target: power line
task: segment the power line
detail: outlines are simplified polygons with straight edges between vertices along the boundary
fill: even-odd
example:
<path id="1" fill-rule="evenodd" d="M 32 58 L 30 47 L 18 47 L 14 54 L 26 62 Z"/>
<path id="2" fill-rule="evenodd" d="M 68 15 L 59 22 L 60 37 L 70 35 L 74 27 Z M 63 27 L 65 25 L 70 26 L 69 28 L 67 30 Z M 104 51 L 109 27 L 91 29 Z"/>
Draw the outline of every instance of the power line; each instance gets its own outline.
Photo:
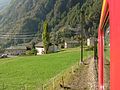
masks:
<path id="1" fill-rule="evenodd" d="M 18 39 L 29 39 L 36 38 L 36 36 L 32 36 L 34 37 L 14 37 L 10 38 L 11 40 Z M 8 37 L 0 37 L 0 39 L 8 39 Z"/>
<path id="2" fill-rule="evenodd" d="M 7 37 L 12 36 L 21 37 L 25 36 L 23 37 L 32 37 L 36 35 L 0 35 L 0 37 Z"/>

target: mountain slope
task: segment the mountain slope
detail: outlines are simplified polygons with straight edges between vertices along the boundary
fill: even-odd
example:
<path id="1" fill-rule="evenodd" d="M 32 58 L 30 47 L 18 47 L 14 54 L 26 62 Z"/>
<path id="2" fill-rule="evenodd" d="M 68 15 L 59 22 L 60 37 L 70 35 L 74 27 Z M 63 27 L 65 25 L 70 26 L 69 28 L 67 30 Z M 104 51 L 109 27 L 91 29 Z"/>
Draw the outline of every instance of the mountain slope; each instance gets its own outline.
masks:
<path id="1" fill-rule="evenodd" d="M 77 4 L 80 3 L 79 5 L 82 5 L 83 1 L 84 0 L 16 0 L 12 2 L 11 2 L 9 6 L 4 13 L 0 14 L 0 34 L 31 34 L 39 32 L 38 31 L 38 24 L 41 25 L 42 25 L 42 23 L 46 18 L 50 18 L 47 20 L 52 22 L 50 22 L 50 27 L 54 27 L 54 26 L 59 24 L 59 23 L 62 19 L 69 11 L 69 10 Z M 12 38 L 14 37 L 11 35 L 11 39 Z M 55 17 L 50 17 L 50 16 L 54 16 Z M 9 36 L 8 38 L 10 39 Z"/>
<path id="2" fill-rule="evenodd" d="M 37 37 L 34 36 L 38 35 L 38 40 L 41 40 L 41 36 L 43 21 L 47 19 L 47 20 L 49 24 L 49 31 L 57 31 L 62 27 L 68 25 L 69 25 L 72 27 L 76 27 L 78 23 L 79 25 L 80 23 L 80 10 L 82 6 L 86 1 L 86 0 L 12 0 L 9 6 L 5 11 L 0 14 L 0 37 L 1 39 L 0 44 L 4 44 L 9 45 L 17 43 L 24 43 L 29 42 L 33 39 Z M 88 1 L 94 3 L 92 2 L 97 2 L 97 0 L 87 0 Z M 93 5 L 89 5 L 91 6 Z M 92 8 L 94 7 L 90 7 Z M 88 8 L 89 10 L 89 7 Z"/>

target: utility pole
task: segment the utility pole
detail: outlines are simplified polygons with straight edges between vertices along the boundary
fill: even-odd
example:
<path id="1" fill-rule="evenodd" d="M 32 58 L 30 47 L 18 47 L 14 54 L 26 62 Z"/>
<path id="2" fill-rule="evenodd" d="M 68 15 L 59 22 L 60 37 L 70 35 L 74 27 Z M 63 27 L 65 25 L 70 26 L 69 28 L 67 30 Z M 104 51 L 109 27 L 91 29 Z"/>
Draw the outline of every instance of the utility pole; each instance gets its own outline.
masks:
<path id="1" fill-rule="evenodd" d="M 97 39 L 98 38 L 94 37 L 94 60 L 97 60 L 98 56 L 97 55 Z"/>
<path id="2" fill-rule="evenodd" d="M 53 41 L 53 49 L 55 53 L 55 32 L 53 32 L 54 35 L 53 35 L 53 39 L 54 41 Z M 53 27 L 55 27 L 55 21 L 53 21 Z M 53 13 L 54 13 L 54 8 L 53 8 Z M 53 17 L 54 17 L 54 14 L 53 14 Z M 54 4 L 53 4 L 54 5 Z M 53 7 L 54 7 L 54 6 Z M 54 28 L 53 28 L 54 29 Z M 54 31 L 54 30 L 53 30 Z"/>
<path id="3" fill-rule="evenodd" d="M 83 50 L 84 52 L 83 47 L 83 33 L 84 27 L 83 29 L 84 21 L 84 11 L 81 11 L 81 18 L 80 16 L 81 20 L 80 23 L 81 21 L 80 25 L 81 23 L 81 33 L 80 31 L 81 35 L 81 61 L 79 62 L 83 63 Z"/>
<path id="4" fill-rule="evenodd" d="M 83 63 L 83 37 L 81 32 L 81 63 Z"/>
<path id="5" fill-rule="evenodd" d="M 97 34 L 99 34 L 95 31 L 97 31 L 96 28 L 97 30 L 97 26 L 94 22 L 93 25 L 94 25 L 92 29 L 94 32 L 93 33 L 94 45 L 94 58 L 95 62 L 98 58 L 98 56 L 97 46 L 98 40 L 97 42 L 98 38 L 97 40 L 98 36 Z"/>

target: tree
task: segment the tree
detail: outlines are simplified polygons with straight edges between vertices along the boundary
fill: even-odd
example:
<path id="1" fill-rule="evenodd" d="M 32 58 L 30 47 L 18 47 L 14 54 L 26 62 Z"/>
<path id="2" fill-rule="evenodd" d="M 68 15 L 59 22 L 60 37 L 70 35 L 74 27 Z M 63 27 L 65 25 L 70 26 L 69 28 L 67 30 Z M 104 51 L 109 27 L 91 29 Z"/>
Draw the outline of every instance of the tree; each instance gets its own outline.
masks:
<path id="1" fill-rule="evenodd" d="M 80 20 L 81 28 L 81 63 L 83 63 L 83 52 L 84 54 L 83 49 L 83 41 L 84 37 L 83 33 L 84 27 L 83 26 L 85 23 L 84 11 L 81 9 L 81 16 L 80 14 L 81 22 Z"/>
<path id="2" fill-rule="evenodd" d="M 48 51 L 50 41 L 49 38 L 48 25 L 47 21 L 46 20 L 43 24 L 43 29 L 42 38 L 43 44 L 45 51 L 45 55 Z"/>
<path id="3" fill-rule="evenodd" d="M 5 51 L 5 49 L 1 48 L 0 49 L 0 53 L 4 53 Z"/>
<path id="4" fill-rule="evenodd" d="M 35 42 L 32 42 L 32 49 L 35 49 Z"/>

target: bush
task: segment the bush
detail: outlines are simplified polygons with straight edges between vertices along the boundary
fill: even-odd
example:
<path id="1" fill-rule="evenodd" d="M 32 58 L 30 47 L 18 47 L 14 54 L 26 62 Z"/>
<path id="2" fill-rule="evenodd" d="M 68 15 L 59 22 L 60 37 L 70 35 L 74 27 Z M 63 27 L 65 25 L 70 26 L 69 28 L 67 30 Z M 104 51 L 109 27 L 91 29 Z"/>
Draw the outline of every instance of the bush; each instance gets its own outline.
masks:
<path id="1" fill-rule="evenodd" d="M 31 51 L 33 55 L 37 55 L 37 50 L 36 49 L 32 49 Z"/>
<path id="2" fill-rule="evenodd" d="M 29 51 L 26 51 L 26 55 L 30 56 L 33 55 L 31 50 L 27 50 Z"/>
<path id="3" fill-rule="evenodd" d="M 33 55 L 37 55 L 37 50 L 35 49 L 30 50 L 26 51 L 26 55 L 30 56 Z"/>

